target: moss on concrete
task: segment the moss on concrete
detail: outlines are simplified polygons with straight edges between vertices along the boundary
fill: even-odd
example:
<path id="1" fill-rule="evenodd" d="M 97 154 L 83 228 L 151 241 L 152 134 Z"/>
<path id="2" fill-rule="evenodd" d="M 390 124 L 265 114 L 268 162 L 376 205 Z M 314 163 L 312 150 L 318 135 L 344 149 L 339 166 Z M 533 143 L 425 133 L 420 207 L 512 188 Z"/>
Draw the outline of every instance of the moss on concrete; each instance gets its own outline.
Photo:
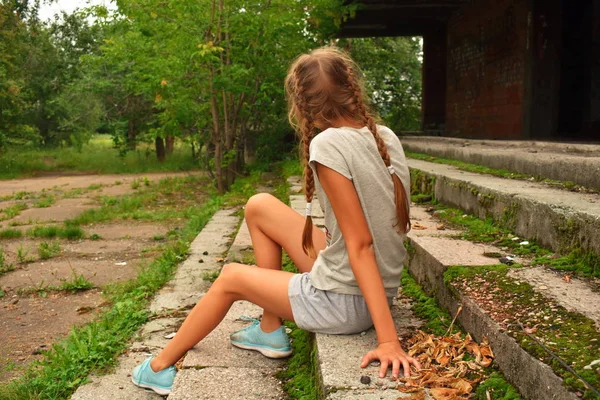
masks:
<path id="1" fill-rule="evenodd" d="M 474 164 L 452 159 L 437 157 L 421 153 L 417 153 L 405 151 L 406 156 L 410 158 L 420 160 L 453 166 L 461 170 L 475 173 L 486 174 L 509 179 L 525 180 L 542 182 L 557 188 L 572 191 L 588 193 L 598 193 L 597 190 L 581 186 L 569 181 L 562 181 L 510 171 L 506 169 L 496 169 L 485 166 Z"/>
<path id="2" fill-rule="evenodd" d="M 414 302 L 412 308 L 416 315 L 427 321 L 423 329 L 437 335 L 445 335 L 452 320 L 451 316 L 444 310 L 440 308 L 439 304 L 435 298 L 427 296 L 422 288 L 409 273 L 405 268 L 402 274 L 401 280 L 402 286 L 402 293 L 411 298 Z M 484 369 L 488 377 L 481 382 L 476 389 L 474 399 L 479 400 L 521 400 L 517 390 L 506 380 L 501 372 L 494 366 Z M 453 329 L 458 330 L 455 324 Z M 490 397 L 487 396 L 488 392 Z"/>
<path id="3" fill-rule="evenodd" d="M 594 322 L 581 314 L 569 311 L 535 291 L 528 283 L 519 281 L 506 275 L 510 267 L 503 265 L 497 266 L 473 267 L 449 267 L 444 275 L 444 280 L 452 291 L 463 293 L 465 287 L 477 285 L 475 297 L 481 295 L 485 297 L 485 302 L 480 304 L 492 318 L 496 311 L 503 321 L 497 320 L 496 322 L 506 327 L 506 333 L 513 337 L 526 351 L 551 367 L 555 373 L 564 379 L 564 383 L 570 390 L 583 393 L 583 399 L 599 399 L 592 391 L 586 389 L 582 382 L 545 351 L 541 346 L 521 329 L 519 322 L 528 328 L 535 328 L 533 335 L 537 338 L 595 387 L 600 387 L 600 375 L 593 370 L 586 370 L 582 368 L 599 357 L 597 350 L 600 342 L 600 333 L 596 329 Z M 481 281 L 488 282 L 481 286 Z M 484 286 L 485 292 L 481 291 Z"/>

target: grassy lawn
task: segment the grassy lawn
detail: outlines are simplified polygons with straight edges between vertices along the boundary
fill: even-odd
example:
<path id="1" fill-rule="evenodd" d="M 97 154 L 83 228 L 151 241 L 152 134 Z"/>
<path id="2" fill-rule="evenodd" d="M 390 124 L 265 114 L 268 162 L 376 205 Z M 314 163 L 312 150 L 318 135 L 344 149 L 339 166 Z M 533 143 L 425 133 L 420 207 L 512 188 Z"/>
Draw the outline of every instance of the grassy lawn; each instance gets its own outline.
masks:
<path id="1" fill-rule="evenodd" d="M 28 148 L 10 148 L 4 153 L 0 155 L 0 179 L 11 179 L 34 176 L 39 174 L 57 172 L 77 172 L 110 174 L 156 172 L 161 171 L 179 171 L 199 169 L 198 162 L 192 158 L 191 151 L 188 146 L 180 143 L 176 145 L 173 153 L 162 163 L 157 161 L 152 144 L 140 144 L 136 150 L 128 152 L 123 155 L 114 147 L 110 135 L 98 135 L 93 136 L 90 142 L 82 147 L 81 151 L 71 147 L 67 148 L 42 149 Z"/>

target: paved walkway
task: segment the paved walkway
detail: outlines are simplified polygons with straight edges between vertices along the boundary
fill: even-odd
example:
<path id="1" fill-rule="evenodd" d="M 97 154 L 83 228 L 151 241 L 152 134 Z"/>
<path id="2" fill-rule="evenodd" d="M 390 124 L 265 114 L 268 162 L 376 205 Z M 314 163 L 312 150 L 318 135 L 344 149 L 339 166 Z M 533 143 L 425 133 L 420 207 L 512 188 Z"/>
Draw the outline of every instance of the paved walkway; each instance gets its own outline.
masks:
<path id="1" fill-rule="evenodd" d="M 128 351 L 119 357 L 119 365 L 112 374 L 91 377 L 92 382 L 79 388 L 73 396 L 74 400 L 118 399 L 141 400 L 162 398 L 152 392 L 142 390 L 131 383 L 131 369 L 150 354 L 155 354 L 169 342 L 165 337 L 177 330 L 186 314 L 208 288 L 209 284 L 204 278 L 205 273 L 220 269 L 224 254 L 228 251 L 231 237 L 237 230 L 239 218 L 233 214 L 233 210 L 222 210 L 217 212 L 191 245 L 189 258 L 178 268 L 175 278 L 164 287 L 155 298 L 149 309 L 158 317 L 145 325 Z M 239 329 L 248 323 L 237 320 L 242 315 L 258 317 L 261 312 L 259 308 L 246 302 L 240 302 L 234 305 L 219 327 L 195 348 L 188 352 L 183 363 L 183 369 L 178 373 L 170 399 L 240 400 L 245 399 L 280 399 L 284 397 L 279 381 L 273 375 L 284 365 L 284 361 L 268 360 L 259 354 L 234 348 L 228 340 L 229 333 Z M 250 246 L 249 235 L 242 229 L 233 244 L 234 248 Z"/>

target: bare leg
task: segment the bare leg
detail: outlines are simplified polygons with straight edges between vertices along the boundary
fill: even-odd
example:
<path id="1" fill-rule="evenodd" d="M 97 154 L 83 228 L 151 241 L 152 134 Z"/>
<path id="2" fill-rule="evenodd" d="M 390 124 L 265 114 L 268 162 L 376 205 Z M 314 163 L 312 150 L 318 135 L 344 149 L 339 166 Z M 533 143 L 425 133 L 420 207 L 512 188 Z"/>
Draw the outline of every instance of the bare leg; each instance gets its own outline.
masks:
<path id="1" fill-rule="evenodd" d="M 151 367 L 156 373 L 172 365 L 194 346 L 210 333 L 222 320 L 234 302 L 238 300 L 246 300 L 258 305 L 273 315 L 289 320 L 294 320 L 288 296 L 288 284 L 293 274 L 288 272 L 265 269 L 239 264 L 227 264 L 223 269 L 219 277 L 204 296 L 193 309 L 185 320 L 175 336 L 151 363 Z"/>
<path id="2" fill-rule="evenodd" d="M 273 196 L 263 193 L 250 198 L 245 209 L 245 217 L 250 233 L 258 267 L 275 270 L 282 270 L 282 247 L 286 250 L 297 267 L 302 272 L 309 272 L 313 266 L 314 260 L 306 255 L 302 249 L 301 240 L 305 222 L 305 218 Z M 281 327 L 281 320 L 277 314 L 264 310 L 260 327 L 266 332 L 271 332 Z M 316 252 L 326 247 L 325 234 L 315 226 L 313 230 L 313 239 Z"/>

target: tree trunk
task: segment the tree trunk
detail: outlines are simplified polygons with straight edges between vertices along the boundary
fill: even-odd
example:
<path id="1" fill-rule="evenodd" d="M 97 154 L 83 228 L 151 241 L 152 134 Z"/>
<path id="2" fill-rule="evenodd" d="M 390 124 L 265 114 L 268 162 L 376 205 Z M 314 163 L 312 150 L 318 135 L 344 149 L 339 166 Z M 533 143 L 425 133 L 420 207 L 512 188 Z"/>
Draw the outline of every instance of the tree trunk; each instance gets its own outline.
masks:
<path id="1" fill-rule="evenodd" d="M 166 136 L 166 153 L 167 155 L 171 155 L 173 153 L 174 147 L 175 137 L 172 135 L 170 134 Z"/>
<path id="2" fill-rule="evenodd" d="M 131 150 L 135 150 L 136 146 L 136 136 L 134 120 L 131 117 L 128 122 L 128 127 L 127 144 L 127 148 Z"/>
<path id="3" fill-rule="evenodd" d="M 166 150 L 164 141 L 162 137 L 156 137 L 155 141 L 155 145 L 157 158 L 159 162 L 164 162 L 164 161 L 166 157 Z"/>

